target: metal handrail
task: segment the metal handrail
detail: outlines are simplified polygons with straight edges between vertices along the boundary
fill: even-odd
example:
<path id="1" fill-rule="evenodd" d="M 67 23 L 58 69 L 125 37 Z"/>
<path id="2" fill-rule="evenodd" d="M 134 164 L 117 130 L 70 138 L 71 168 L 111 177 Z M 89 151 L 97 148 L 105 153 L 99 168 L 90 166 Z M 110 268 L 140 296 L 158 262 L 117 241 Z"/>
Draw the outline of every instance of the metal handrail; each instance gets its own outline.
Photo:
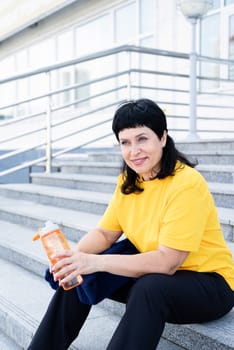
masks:
<path id="1" fill-rule="evenodd" d="M 122 76 L 123 75 L 130 74 L 128 73 L 132 71 L 130 70 L 126 70 L 117 73 L 102 77 L 98 79 L 94 79 L 89 81 L 85 83 L 77 84 L 70 85 L 61 89 L 56 89 L 46 93 L 32 97 L 32 98 L 23 99 L 13 103 L 1 106 L 0 105 L 0 110 L 5 109 L 12 107 L 14 107 L 21 104 L 35 101 L 41 99 L 51 96 L 61 93 L 69 91 L 75 89 L 80 88 L 101 82 L 105 81 L 106 80 L 111 79 Z M 0 83 L 1 85 L 1 80 Z"/>
<path id="2" fill-rule="evenodd" d="M 123 45 L 121 46 L 115 47 L 87 55 L 57 63 L 49 65 L 36 69 L 26 71 L 22 73 L 12 75 L 6 78 L 0 79 L 0 84 L 6 83 L 20 79 L 26 78 L 30 76 L 38 75 L 42 73 L 46 73 L 63 68 L 69 66 L 73 66 L 82 63 L 101 58 L 107 57 L 111 55 L 115 55 L 119 53 L 126 52 L 132 52 L 150 54 L 160 56 L 168 56 L 174 58 L 185 59 L 189 59 L 189 55 L 184 53 L 170 51 L 150 48 L 146 47 L 142 47 L 131 45 Z"/>
<path id="3" fill-rule="evenodd" d="M 73 102 L 54 108 L 52 108 L 52 112 L 58 111 L 65 108 L 72 106 L 72 105 L 85 102 L 90 101 L 90 100 L 95 98 L 104 96 L 111 93 L 116 92 L 120 90 L 128 88 L 127 87 L 126 83 L 125 85 L 121 85 L 113 89 L 106 90 L 100 93 L 92 95 L 86 98 L 83 98 L 79 100 L 74 100 Z"/>
<path id="4" fill-rule="evenodd" d="M 103 105 L 100 107 L 89 110 L 88 111 L 75 116 L 68 119 L 64 120 L 63 121 L 52 124 L 52 126 L 59 126 L 65 124 L 74 120 L 76 120 L 84 117 L 90 114 L 98 112 L 110 107 L 114 107 L 116 104 L 116 102 L 112 103 L 106 105 Z"/>
<path id="5" fill-rule="evenodd" d="M 74 130 L 55 137 L 51 137 L 51 130 L 74 121 L 105 110 L 115 106 L 124 99 L 117 96 L 113 101 L 101 105 L 97 107 L 84 110 L 83 109 L 71 117 L 57 121 L 50 120 L 54 114 L 75 106 L 80 106 L 84 103 L 106 96 L 108 94 L 116 94 L 122 91 L 126 90 L 125 99 L 130 98 L 133 91 L 142 90 L 153 91 L 157 94 L 171 92 L 182 94 L 189 95 L 189 91 L 182 88 L 169 88 L 162 86 L 147 86 L 144 84 L 137 84 L 131 80 L 135 75 L 139 77 L 145 76 L 154 77 L 167 77 L 189 80 L 189 73 L 181 73 L 156 69 L 134 68 L 129 65 L 128 69 L 123 70 L 83 82 L 69 85 L 64 87 L 46 91 L 39 95 L 17 101 L 0 106 L 0 111 L 12 108 L 16 108 L 22 104 L 30 103 L 46 99 L 45 110 L 38 113 L 33 113 L 23 116 L 0 122 L 0 128 L 13 126 L 18 123 L 30 120 L 33 118 L 46 116 L 47 125 L 30 130 L 15 134 L 10 137 L 6 137 L 1 140 L 0 144 L 16 140 L 21 137 L 25 137 L 45 130 L 47 134 L 47 142 L 39 142 L 30 147 L 26 147 L 5 153 L 4 155 L 0 155 L 1 160 L 30 151 L 38 149 L 42 149 L 46 146 L 46 152 L 45 156 L 21 164 L 5 171 L 0 172 L 0 176 L 6 175 L 21 169 L 35 165 L 39 162 L 46 161 L 47 166 L 46 171 L 50 172 L 52 159 L 66 153 L 86 146 L 112 135 L 112 133 L 103 134 L 92 139 L 64 149 L 51 151 L 52 146 L 59 141 L 64 140 L 111 121 L 110 117 L 100 121 L 94 119 L 92 125 Z M 158 57 L 168 57 L 174 59 L 190 60 L 188 54 L 131 45 L 123 45 L 69 60 L 57 63 L 36 69 L 30 70 L 0 79 L 0 84 L 4 84 L 42 74 L 46 74 L 48 85 L 50 87 L 51 72 L 57 70 L 67 67 L 75 66 L 87 62 L 126 52 L 130 55 L 131 53 L 146 54 Z M 117 83 L 114 87 L 94 93 L 87 97 L 73 99 L 71 102 L 56 106 L 52 106 L 52 102 L 51 98 L 62 93 L 73 91 L 86 87 L 91 87 L 97 84 L 109 81 L 116 81 L 121 78 L 126 79 L 126 83 Z M 234 60 L 229 60 L 197 55 L 197 61 L 202 62 L 213 62 L 221 65 L 225 64 L 227 65 L 234 64 Z M 177 108 L 187 108 L 189 104 L 188 100 L 174 101 L 165 100 L 158 98 L 158 103 L 162 105 L 171 106 Z M 215 81 L 225 83 L 229 83 L 234 81 L 226 78 L 221 78 L 209 77 L 198 75 L 197 78 L 200 81 Z M 171 113 L 167 116 L 172 120 L 179 118 L 185 120 L 189 118 L 181 113 L 179 116 Z M 201 101 L 196 104 L 200 108 L 215 107 L 209 103 L 203 103 Z M 234 108 L 230 103 L 229 105 L 221 104 L 216 106 L 217 109 L 225 108 L 226 110 Z M 170 129 L 183 132 L 188 129 L 179 127 Z M 233 97 L 232 93 L 222 92 L 222 96 Z M 217 95 L 217 92 L 211 92 L 207 91 L 206 96 Z M 208 132 L 206 128 L 198 128 L 198 132 Z M 200 120 L 210 119 L 209 117 L 201 116 Z M 230 120 L 232 119 L 224 116 L 223 120 Z M 218 117 L 213 117 L 213 120 L 218 120 Z M 231 132 L 223 130 L 224 133 Z"/>
<path id="6" fill-rule="evenodd" d="M 185 59 L 189 60 L 189 54 L 184 53 L 180 52 L 176 52 L 167 50 L 163 50 L 145 47 L 141 47 L 132 45 L 124 45 L 116 47 L 110 49 L 104 50 L 77 58 L 72 59 L 45 66 L 40 68 L 26 71 L 22 73 L 12 75 L 6 78 L 0 79 L 0 84 L 6 83 L 14 81 L 43 73 L 51 72 L 51 71 L 71 66 L 92 60 L 118 54 L 124 52 L 134 52 L 144 54 L 151 54 L 157 56 L 167 56 L 172 58 Z M 232 60 L 207 56 L 197 55 L 197 59 L 200 61 L 206 61 L 221 64 L 234 64 L 234 60 Z"/>
<path id="7" fill-rule="evenodd" d="M 18 123 L 26 120 L 35 118 L 36 117 L 45 115 L 45 112 L 41 112 L 39 113 L 35 113 L 27 115 L 22 117 L 18 117 L 12 120 L 3 121 L 0 123 L 0 127 L 7 126 L 9 125 Z"/>
<path id="8" fill-rule="evenodd" d="M 19 149 L 6 153 L 2 155 L 0 155 L 0 160 L 3 160 L 14 156 L 17 155 L 33 150 L 38 148 L 41 147 L 45 146 L 45 143 L 39 143 L 39 144 L 29 147 L 27 147 Z"/>

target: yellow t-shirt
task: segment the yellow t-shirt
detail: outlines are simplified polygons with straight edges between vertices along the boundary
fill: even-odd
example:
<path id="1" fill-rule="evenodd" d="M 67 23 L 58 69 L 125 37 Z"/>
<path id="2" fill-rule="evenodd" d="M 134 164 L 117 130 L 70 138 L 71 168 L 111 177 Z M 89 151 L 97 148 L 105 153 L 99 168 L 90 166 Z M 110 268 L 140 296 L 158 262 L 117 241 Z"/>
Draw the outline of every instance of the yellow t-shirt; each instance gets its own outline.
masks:
<path id="1" fill-rule="evenodd" d="M 137 248 L 141 252 L 156 250 L 159 244 L 176 249 L 190 252 L 180 269 L 197 271 L 198 272 L 216 272 L 222 275 L 234 291 L 234 264 L 231 253 L 227 246 L 221 230 L 216 209 L 214 203 L 212 195 L 210 193 L 206 182 L 202 176 L 197 170 L 185 165 L 181 167 L 178 166 L 174 176 L 169 176 L 164 179 L 155 179 L 151 181 L 142 182 L 143 192 L 139 193 L 133 193 L 126 195 L 121 193 L 122 175 L 119 176 L 117 186 L 109 205 L 99 223 L 100 227 L 114 231 L 122 231 L 126 236 Z"/>

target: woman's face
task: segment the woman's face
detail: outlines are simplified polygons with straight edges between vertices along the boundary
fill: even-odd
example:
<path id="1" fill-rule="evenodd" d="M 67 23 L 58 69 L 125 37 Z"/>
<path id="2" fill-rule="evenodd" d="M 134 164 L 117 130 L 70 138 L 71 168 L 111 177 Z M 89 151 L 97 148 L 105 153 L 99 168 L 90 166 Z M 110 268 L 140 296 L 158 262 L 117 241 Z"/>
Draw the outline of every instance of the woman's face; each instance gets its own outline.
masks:
<path id="1" fill-rule="evenodd" d="M 167 134 L 165 130 L 161 140 L 158 137 L 151 129 L 145 126 L 141 127 L 131 128 L 126 128 L 119 132 L 119 138 L 122 156 L 127 165 L 137 173 L 142 176 L 145 181 L 152 179 L 159 172 L 160 168 L 160 164 L 164 147 L 166 143 Z"/>

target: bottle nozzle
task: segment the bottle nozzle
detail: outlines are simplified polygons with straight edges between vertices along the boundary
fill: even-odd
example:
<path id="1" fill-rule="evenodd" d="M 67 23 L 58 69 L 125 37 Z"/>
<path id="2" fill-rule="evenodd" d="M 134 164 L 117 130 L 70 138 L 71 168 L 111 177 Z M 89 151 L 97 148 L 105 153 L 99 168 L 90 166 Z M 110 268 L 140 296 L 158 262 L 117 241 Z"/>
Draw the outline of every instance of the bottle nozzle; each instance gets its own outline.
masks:
<path id="1" fill-rule="evenodd" d="M 41 228 L 39 228 L 37 232 L 33 237 L 32 240 L 34 241 L 39 240 L 41 236 L 40 237 Z"/>

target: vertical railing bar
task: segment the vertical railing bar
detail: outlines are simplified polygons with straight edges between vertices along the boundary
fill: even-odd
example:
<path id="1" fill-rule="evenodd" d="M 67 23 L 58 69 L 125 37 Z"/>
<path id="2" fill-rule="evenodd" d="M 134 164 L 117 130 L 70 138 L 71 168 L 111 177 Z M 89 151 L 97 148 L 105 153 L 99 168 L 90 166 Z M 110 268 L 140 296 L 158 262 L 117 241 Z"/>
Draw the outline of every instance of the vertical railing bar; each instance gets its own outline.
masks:
<path id="1" fill-rule="evenodd" d="M 190 64 L 190 106 L 189 127 L 188 140 L 198 140 L 199 138 L 198 134 L 197 133 L 197 63 L 196 42 L 196 25 L 197 19 L 192 18 L 190 19 L 191 27 L 191 32 L 192 36 L 191 41 Z"/>
<path id="2" fill-rule="evenodd" d="M 127 52 L 128 56 L 128 65 L 127 82 L 127 100 L 131 100 L 132 96 L 131 91 L 131 82 L 132 74 L 131 70 L 132 66 L 132 58 L 131 51 L 129 51 Z"/>
<path id="3" fill-rule="evenodd" d="M 51 173 L 51 166 L 52 154 L 51 143 L 52 145 L 51 138 L 51 104 L 52 96 L 50 95 L 51 87 L 51 72 L 47 72 L 46 75 L 47 79 L 48 91 L 47 101 L 46 120 L 46 167 L 45 172 L 47 173 Z"/>

